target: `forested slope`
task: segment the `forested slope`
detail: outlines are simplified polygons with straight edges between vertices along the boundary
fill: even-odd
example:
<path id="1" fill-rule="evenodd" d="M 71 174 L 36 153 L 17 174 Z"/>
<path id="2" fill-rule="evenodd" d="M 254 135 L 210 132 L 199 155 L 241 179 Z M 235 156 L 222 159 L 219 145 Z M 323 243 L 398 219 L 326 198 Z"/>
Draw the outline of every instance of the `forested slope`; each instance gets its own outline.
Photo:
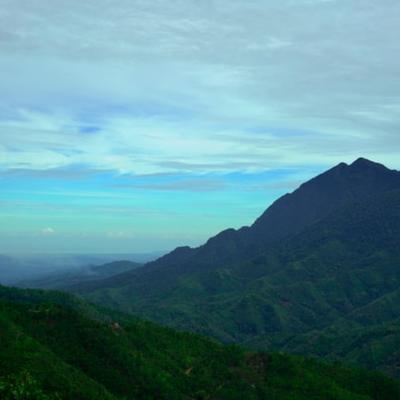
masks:
<path id="1" fill-rule="evenodd" d="M 304 358 L 279 354 L 251 353 L 234 346 L 227 347 L 193 334 L 181 333 L 130 317 L 100 310 L 70 296 L 54 292 L 10 289 L 0 286 L 0 398 L 5 399 L 109 399 L 297 399 L 365 400 L 369 399 L 392 400 L 399 397 L 400 386 L 397 382 L 378 374 Z"/>

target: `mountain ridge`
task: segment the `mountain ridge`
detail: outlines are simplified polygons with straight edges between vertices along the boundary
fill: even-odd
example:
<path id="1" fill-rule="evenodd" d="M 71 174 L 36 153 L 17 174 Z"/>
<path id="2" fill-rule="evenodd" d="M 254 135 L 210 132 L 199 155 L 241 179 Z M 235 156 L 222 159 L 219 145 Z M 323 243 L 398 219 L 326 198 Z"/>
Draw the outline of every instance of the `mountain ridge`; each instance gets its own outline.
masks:
<path id="1" fill-rule="evenodd" d="M 232 253 L 232 245 L 248 247 L 244 253 L 252 253 L 267 245 L 291 234 L 298 232 L 305 226 L 315 221 L 333 210 L 348 201 L 353 201 L 373 190 L 385 191 L 395 187 L 400 187 L 400 172 L 389 169 L 382 165 L 363 158 L 359 158 L 350 165 L 341 163 L 303 184 L 296 190 L 281 197 L 270 206 L 249 226 L 245 226 L 237 230 L 229 228 L 208 239 L 206 243 L 196 248 L 185 247 L 177 249 L 148 265 L 159 264 L 166 260 L 170 262 L 180 262 L 179 257 L 186 261 L 191 255 L 197 257 L 209 249 L 215 253 L 215 247 L 223 246 L 223 249 L 218 256 L 222 262 L 229 262 L 238 257 L 237 251 Z M 342 186 L 349 185 L 349 181 L 359 185 L 352 189 L 350 193 L 346 192 L 343 198 L 336 198 L 338 193 L 343 193 Z M 324 207 L 321 203 L 321 184 L 325 195 L 324 203 L 329 204 L 335 199 L 333 206 Z M 365 184 L 364 176 L 372 183 L 373 189 Z M 310 210 L 310 201 L 315 211 Z M 306 199 L 298 199 L 307 195 Z M 332 186 L 332 180 L 337 184 Z"/>
<path id="2" fill-rule="evenodd" d="M 400 377 L 400 370 L 391 356 L 400 337 L 400 330 L 393 333 L 394 338 L 389 340 L 384 326 L 394 326 L 400 314 L 400 308 L 390 295 L 400 284 L 400 173 L 365 159 L 359 159 L 349 165 L 342 163 L 304 184 L 290 195 L 284 196 L 271 205 L 252 227 L 223 231 L 195 250 L 184 246 L 155 261 L 130 272 L 96 282 L 81 283 L 65 289 L 79 294 L 90 301 L 122 311 L 135 314 L 172 327 L 208 335 L 222 341 L 251 345 L 258 349 L 310 351 L 307 341 L 315 337 L 323 344 L 325 335 L 330 336 L 320 354 L 355 360 L 370 368 L 381 368 Z M 353 348 L 349 345 L 340 352 L 335 352 L 336 336 L 356 347 L 361 344 L 350 340 L 356 326 L 360 336 L 382 348 L 379 354 L 371 355 L 366 347 Z M 378 311 L 382 318 L 378 324 L 375 315 Z M 380 332 L 381 338 L 374 338 L 375 332 Z"/>
<path id="3" fill-rule="evenodd" d="M 360 157 L 351 164 L 341 163 L 312 179 L 304 183 L 296 190 L 281 197 L 274 202 L 256 219 L 252 225 L 242 227 L 237 230 L 230 228 L 222 231 L 210 238 L 201 246 L 194 248 L 187 246 L 181 246 L 152 262 L 145 264 L 145 268 L 152 269 L 170 265 L 182 265 L 190 262 L 192 267 L 207 268 L 220 267 L 226 264 L 240 262 L 253 257 L 254 253 L 262 252 L 270 245 L 284 238 L 297 233 L 304 227 L 313 223 L 332 212 L 337 208 L 346 203 L 361 200 L 373 190 L 380 192 L 387 191 L 393 188 L 400 187 L 400 172 L 388 169 L 383 165 Z M 120 282 L 142 271 L 143 266 L 138 271 L 121 274 Z M 342 186 L 357 185 L 349 190 L 343 191 Z M 334 198 L 333 205 L 327 206 L 331 202 Z M 118 276 L 111 278 L 118 280 Z"/>

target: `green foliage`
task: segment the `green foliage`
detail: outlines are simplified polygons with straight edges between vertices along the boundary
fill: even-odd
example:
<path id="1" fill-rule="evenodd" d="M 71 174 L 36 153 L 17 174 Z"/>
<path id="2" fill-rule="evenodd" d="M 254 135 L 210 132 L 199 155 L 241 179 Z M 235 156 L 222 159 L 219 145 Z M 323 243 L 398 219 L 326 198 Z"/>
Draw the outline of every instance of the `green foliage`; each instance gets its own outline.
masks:
<path id="1" fill-rule="evenodd" d="M 68 295 L 51 292 L 12 289 L 0 287 L 0 397 L 6 399 L 50 400 L 75 399 L 238 399 L 282 399 L 311 400 L 315 399 L 356 400 L 378 399 L 382 400 L 398 398 L 400 388 L 398 383 L 384 376 L 304 358 L 279 354 L 249 353 L 234 345 L 224 346 L 195 334 L 179 332 L 128 316 L 104 310 L 89 311 L 92 307 Z"/>
<path id="2" fill-rule="evenodd" d="M 23 371 L 21 373 L 0 378 L 0 398 L 4 400 L 57 400 L 61 398 L 57 394 L 49 395 L 45 394 L 37 381 L 31 376 L 29 372 Z"/>

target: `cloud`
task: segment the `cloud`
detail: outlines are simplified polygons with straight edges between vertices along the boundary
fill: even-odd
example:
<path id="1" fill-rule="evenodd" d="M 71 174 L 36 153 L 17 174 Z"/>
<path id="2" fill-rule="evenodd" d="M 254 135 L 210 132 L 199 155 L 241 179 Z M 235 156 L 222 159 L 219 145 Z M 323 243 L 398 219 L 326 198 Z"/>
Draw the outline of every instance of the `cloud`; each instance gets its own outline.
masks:
<path id="1" fill-rule="evenodd" d="M 48 227 L 41 229 L 41 235 L 46 236 L 51 236 L 55 234 L 56 232 L 53 228 L 49 227 Z"/>
<path id="2" fill-rule="evenodd" d="M 182 180 L 173 182 L 161 183 L 134 184 L 121 184 L 116 186 L 122 188 L 142 189 L 158 191 L 178 191 L 201 192 L 218 191 L 223 190 L 228 186 L 223 180 L 200 179 L 196 180 Z"/>
<path id="3" fill-rule="evenodd" d="M 96 170 L 110 170 L 125 174 L 200 173 L 244 171 L 251 172 L 292 166 L 329 165 L 342 161 L 349 162 L 361 155 L 379 160 L 396 168 L 400 167 L 398 155 L 400 108 L 398 71 L 400 66 L 398 37 L 400 4 L 392 1 L 355 0 L 343 1 L 204 1 L 186 0 L 162 1 L 124 0 L 112 5 L 108 0 L 70 1 L 64 10 L 61 2 L 43 0 L 39 3 L 17 0 L 5 3 L 0 14 L 1 87 L 0 102 L 0 168 L 48 171 L 67 170 L 79 165 Z"/>
<path id="4" fill-rule="evenodd" d="M 106 173 L 104 172 L 112 173 L 109 171 L 99 171 L 87 168 L 81 168 L 51 168 L 42 170 L 18 168 L 14 168 L 0 171 L 0 179 L 12 179 L 16 180 L 18 179 L 23 180 L 27 179 L 40 180 L 50 180 L 71 181 L 86 180 L 95 176 L 101 173 Z"/>
<path id="5" fill-rule="evenodd" d="M 283 189 L 292 191 L 296 189 L 303 183 L 304 183 L 304 180 L 289 180 L 291 181 L 281 180 L 283 181 L 278 181 L 274 182 L 258 184 L 250 186 L 249 186 L 248 190 L 262 190 L 266 191 L 271 190 L 279 190 Z"/>

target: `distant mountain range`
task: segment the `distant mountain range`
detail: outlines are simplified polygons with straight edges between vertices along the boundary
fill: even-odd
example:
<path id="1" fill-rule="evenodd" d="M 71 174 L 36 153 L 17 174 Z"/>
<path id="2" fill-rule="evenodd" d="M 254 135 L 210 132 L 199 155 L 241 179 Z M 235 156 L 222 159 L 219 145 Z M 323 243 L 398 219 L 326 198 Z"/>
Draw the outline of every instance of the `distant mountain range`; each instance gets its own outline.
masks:
<path id="1" fill-rule="evenodd" d="M 117 275 L 140 267 L 144 264 L 123 260 L 121 261 L 114 261 L 106 264 L 96 265 L 87 265 L 79 267 L 62 269 L 61 271 L 53 271 L 37 278 L 17 281 L 16 286 L 23 288 L 60 289 L 65 287 L 86 282 L 93 282 Z"/>
<path id="2" fill-rule="evenodd" d="M 102 276 L 103 278 L 116 273 L 121 273 L 128 269 L 122 269 L 121 263 L 117 265 L 108 265 L 116 260 L 124 260 L 132 262 L 131 268 L 137 263 L 142 264 L 156 259 L 166 252 L 153 252 L 155 253 L 123 254 L 70 254 L 66 253 L 56 254 L 0 254 L 0 284 L 14 285 L 46 287 L 48 284 L 53 287 L 58 287 L 57 278 L 60 284 L 73 283 L 71 279 L 76 276 L 77 280 L 91 277 L 96 278 Z"/>
<path id="3" fill-rule="evenodd" d="M 229 229 L 208 240 L 203 246 L 196 248 L 182 247 L 140 268 L 99 280 L 63 286 L 67 290 L 78 293 L 90 301 L 122 311 L 142 316 L 163 324 L 208 335 L 223 341 L 239 343 L 259 349 L 276 349 L 341 359 L 373 368 L 379 368 L 395 376 L 400 376 L 400 173 L 368 160 L 361 158 L 350 165 L 342 163 L 302 185 L 295 191 L 282 197 L 273 204 L 250 226 L 237 230 Z"/>

